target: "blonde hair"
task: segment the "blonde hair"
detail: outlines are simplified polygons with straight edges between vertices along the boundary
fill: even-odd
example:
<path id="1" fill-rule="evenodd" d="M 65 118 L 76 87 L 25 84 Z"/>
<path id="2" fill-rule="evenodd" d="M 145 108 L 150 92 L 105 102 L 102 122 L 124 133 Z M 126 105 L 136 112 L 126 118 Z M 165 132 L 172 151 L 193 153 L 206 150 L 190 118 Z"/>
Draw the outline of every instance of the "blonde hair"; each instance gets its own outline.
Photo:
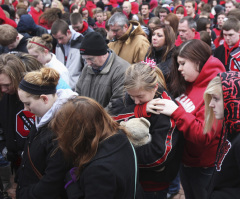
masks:
<path id="1" fill-rule="evenodd" d="M 208 85 L 204 93 L 205 109 L 205 119 L 204 134 L 205 134 L 210 131 L 214 123 L 218 124 L 217 123 L 217 120 L 215 120 L 215 116 L 214 115 L 213 110 L 209 105 L 211 101 L 212 97 L 211 95 L 216 93 L 222 95 L 223 95 L 222 86 L 221 78 L 218 75 L 217 77 L 213 78 Z"/>
<path id="2" fill-rule="evenodd" d="M 39 71 L 33 71 L 28 73 L 24 76 L 24 80 L 29 83 L 41 86 L 57 86 L 60 76 L 58 72 L 55 69 L 42 67 Z M 37 95 L 34 95 L 30 94 L 33 98 L 37 99 L 41 96 Z"/>
<path id="3" fill-rule="evenodd" d="M 148 64 L 139 62 L 130 66 L 126 71 L 125 74 L 124 86 L 126 90 L 134 89 L 138 89 L 151 90 L 155 88 L 156 84 L 157 84 L 161 87 L 166 89 L 166 86 L 165 79 L 160 69 L 156 66 L 153 68 Z"/>
<path id="4" fill-rule="evenodd" d="M 35 51 L 41 52 L 45 52 L 43 51 L 47 48 L 47 50 L 48 48 L 50 52 L 52 48 L 52 43 L 53 39 L 51 35 L 47 34 L 43 34 L 41 37 L 37 37 L 37 36 L 30 39 L 29 40 L 27 45 L 27 49 L 31 49 L 34 48 L 37 50 Z M 30 43 L 32 42 L 36 42 L 34 43 Z M 39 45 L 36 44 L 35 43 L 38 43 Z M 41 46 L 40 45 L 43 45 L 43 47 Z"/>
<path id="5" fill-rule="evenodd" d="M 53 7 L 53 3 L 56 3 L 58 9 L 59 8 L 62 12 L 63 14 L 64 12 L 64 8 L 63 4 L 59 1 L 57 0 L 53 0 L 51 6 L 51 8 L 55 8 Z"/>

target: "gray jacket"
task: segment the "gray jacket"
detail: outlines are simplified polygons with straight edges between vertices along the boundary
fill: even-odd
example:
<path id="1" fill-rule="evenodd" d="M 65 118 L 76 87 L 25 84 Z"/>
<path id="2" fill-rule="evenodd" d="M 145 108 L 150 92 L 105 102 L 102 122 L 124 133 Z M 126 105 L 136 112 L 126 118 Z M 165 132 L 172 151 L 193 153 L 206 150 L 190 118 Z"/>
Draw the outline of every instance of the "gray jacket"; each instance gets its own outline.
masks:
<path id="1" fill-rule="evenodd" d="M 72 37 L 71 39 L 69 52 L 66 60 L 65 57 L 65 50 L 63 45 L 59 44 L 57 44 L 56 49 L 56 53 L 55 53 L 58 60 L 62 62 L 67 68 L 69 72 L 70 79 L 69 82 L 69 86 L 74 90 L 78 79 L 82 69 L 82 64 L 80 52 L 80 47 L 83 37 L 83 35 L 71 29 L 70 29 L 72 33 Z"/>
<path id="2" fill-rule="evenodd" d="M 111 54 L 108 61 L 106 65 L 100 73 L 96 74 L 92 69 L 92 67 L 87 65 L 84 67 L 80 77 L 76 85 L 76 92 L 81 96 L 86 96 L 94 99 L 101 104 L 104 108 L 109 109 L 112 105 L 112 101 L 123 96 L 123 88 L 124 74 L 126 70 L 130 65 L 129 63 L 118 56 L 111 50 Z"/>

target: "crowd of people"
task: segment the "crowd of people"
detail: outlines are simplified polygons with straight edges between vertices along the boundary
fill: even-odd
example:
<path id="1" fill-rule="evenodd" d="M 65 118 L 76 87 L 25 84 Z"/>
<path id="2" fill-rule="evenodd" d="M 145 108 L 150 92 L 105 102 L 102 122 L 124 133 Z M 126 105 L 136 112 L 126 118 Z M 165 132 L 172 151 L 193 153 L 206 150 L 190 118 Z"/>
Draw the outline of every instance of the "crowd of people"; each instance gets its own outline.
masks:
<path id="1" fill-rule="evenodd" d="M 182 185 L 185 199 L 237 199 L 240 194 L 240 158 L 239 154 L 240 142 L 238 133 L 240 126 L 240 2 L 233 0 L 222 1 L 218 0 L 128 0 L 18 0 L 8 1 L 0 0 L 0 199 L 91 199 L 95 198 L 108 199 L 175 199 Z"/>

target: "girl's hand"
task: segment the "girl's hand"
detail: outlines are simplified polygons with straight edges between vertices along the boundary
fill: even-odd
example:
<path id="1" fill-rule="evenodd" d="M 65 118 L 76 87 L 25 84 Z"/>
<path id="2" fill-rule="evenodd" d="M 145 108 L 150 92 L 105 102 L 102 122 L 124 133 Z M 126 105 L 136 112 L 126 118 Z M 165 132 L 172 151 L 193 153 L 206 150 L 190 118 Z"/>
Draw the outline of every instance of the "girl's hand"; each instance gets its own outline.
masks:
<path id="1" fill-rule="evenodd" d="M 162 100 L 159 98 L 155 98 L 157 99 L 154 99 L 148 102 L 146 107 L 146 111 L 147 113 L 160 114 L 160 107 L 158 105 L 159 100 Z"/>
<path id="2" fill-rule="evenodd" d="M 171 115 L 178 107 L 178 105 L 174 102 L 172 100 L 156 98 L 148 102 L 146 108 L 147 113 L 162 114 L 164 114 L 168 116 L 172 116 Z"/>

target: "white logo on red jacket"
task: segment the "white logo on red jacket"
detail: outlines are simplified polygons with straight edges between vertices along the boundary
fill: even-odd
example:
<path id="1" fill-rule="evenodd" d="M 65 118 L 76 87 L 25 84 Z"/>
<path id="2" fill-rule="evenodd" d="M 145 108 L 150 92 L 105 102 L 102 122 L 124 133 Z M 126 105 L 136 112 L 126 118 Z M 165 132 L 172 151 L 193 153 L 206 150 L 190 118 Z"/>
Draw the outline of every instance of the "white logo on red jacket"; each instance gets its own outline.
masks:
<path id="1" fill-rule="evenodd" d="M 184 94 L 182 94 L 182 95 L 176 98 L 176 102 L 177 101 L 182 105 L 186 112 L 190 113 L 195 110 L 195 106 L 189 97 Z"/>

